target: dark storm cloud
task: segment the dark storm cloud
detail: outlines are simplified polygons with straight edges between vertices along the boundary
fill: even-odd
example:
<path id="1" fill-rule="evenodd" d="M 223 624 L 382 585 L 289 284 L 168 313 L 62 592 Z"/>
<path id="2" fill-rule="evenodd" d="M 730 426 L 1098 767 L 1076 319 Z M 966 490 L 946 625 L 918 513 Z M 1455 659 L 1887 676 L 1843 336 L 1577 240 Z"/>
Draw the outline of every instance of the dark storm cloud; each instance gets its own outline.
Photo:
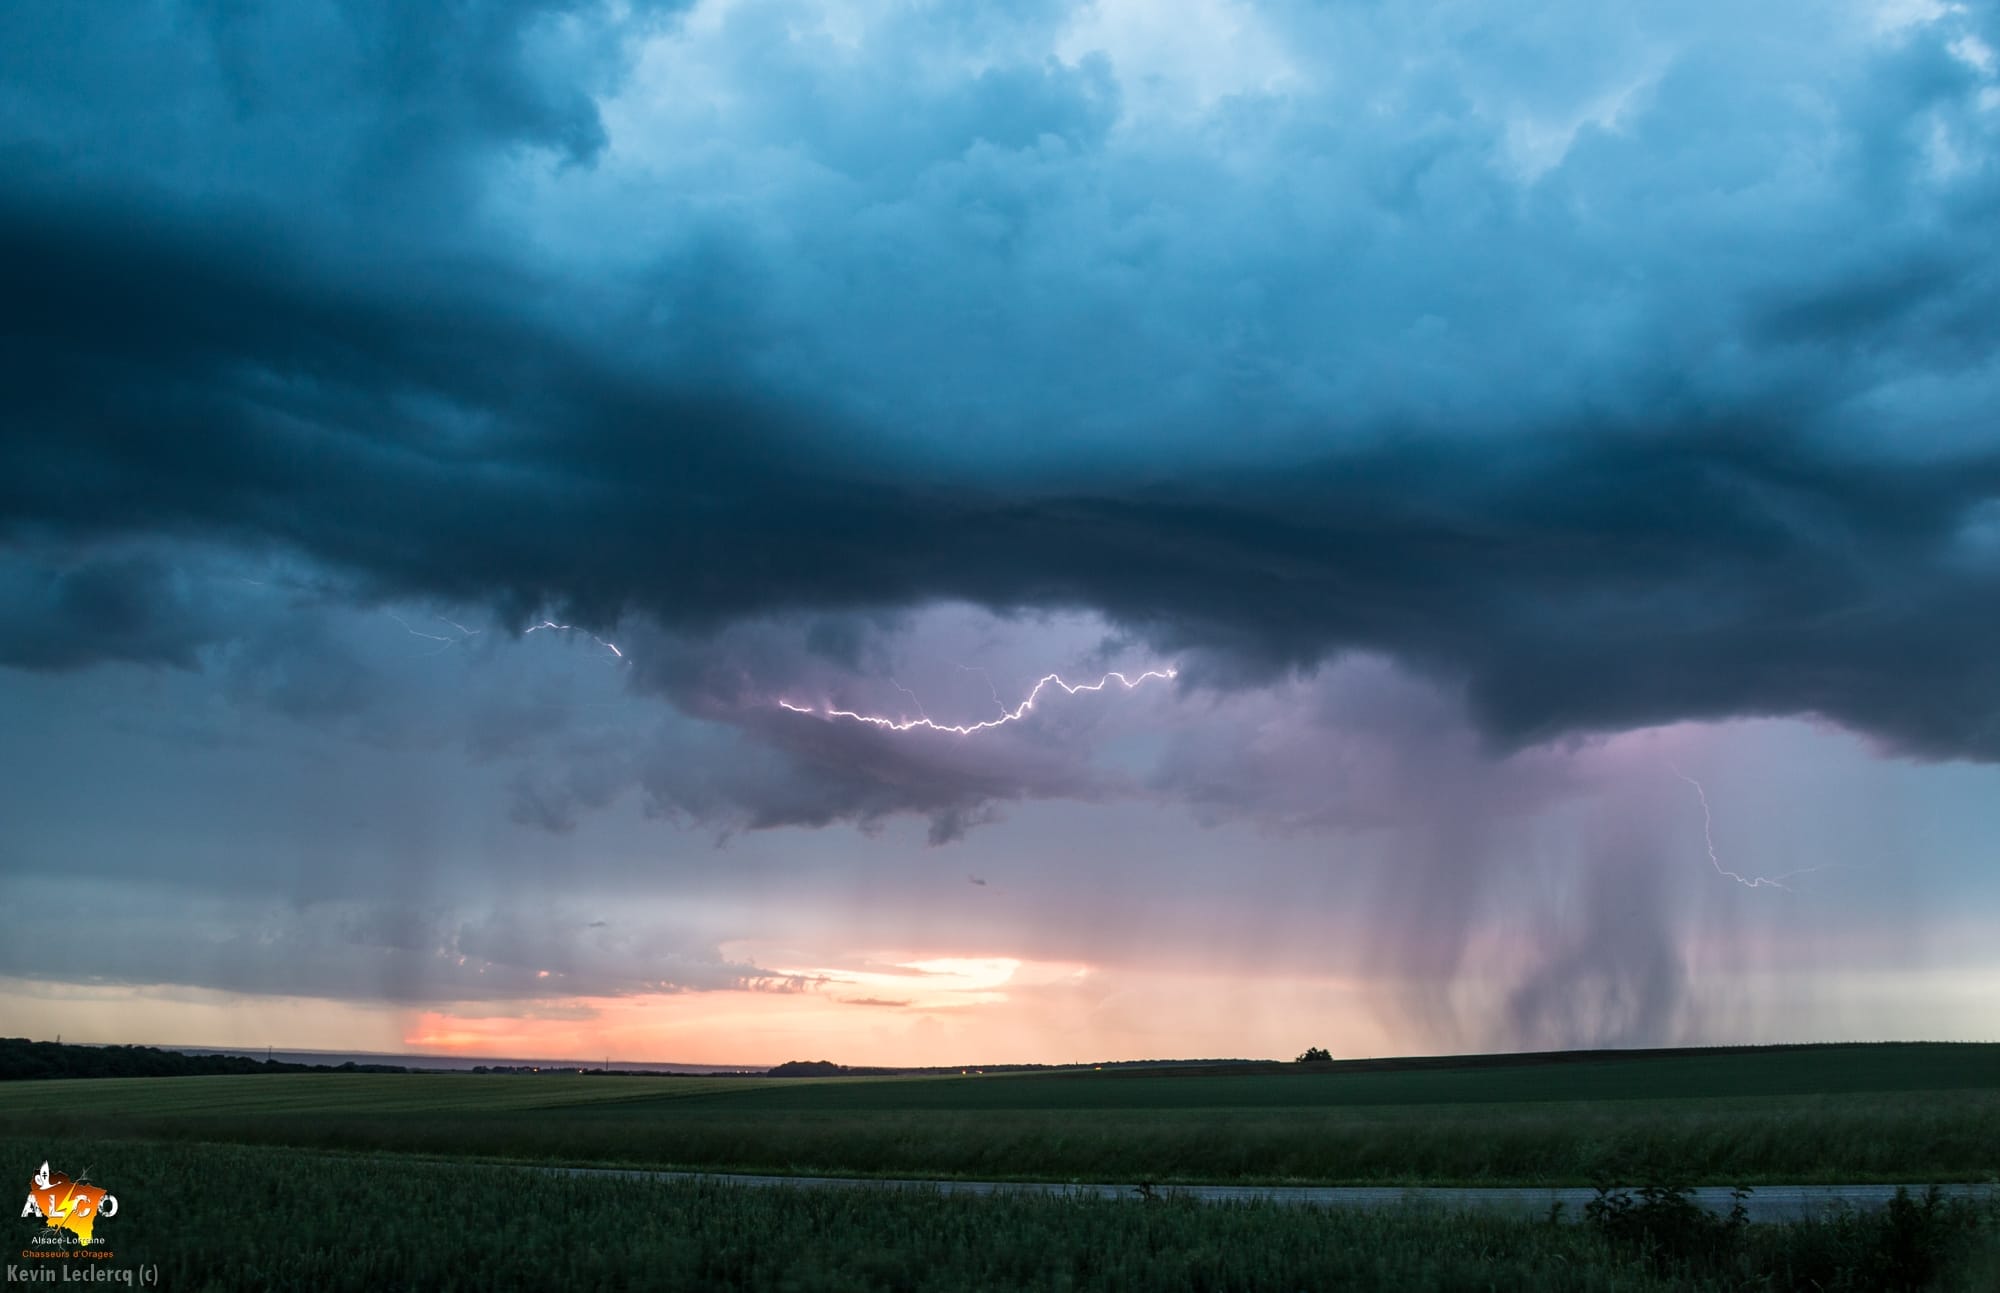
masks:
<path id="1" fill-rule="evenodd" d="M 886 634 L 897 620 L 815 615 L 804 622 L 742 622 L 708 637 L 688 638 L 634 624 L 621 631 L 632 692 L 660 697 L 705 724 L 665 723 L 649 742 L 567 743 L 549 760 L 522 771 L 513 783 L 512 816 L 517 822 L 559 832 L 574 828 L 584 810 L 603 806 L 629 787 L 638 787 L 648 814 L 712 827 L 719 835 L 783 826 L 822 826 L 844 820 L 871 830 L 901 812 L 926 817 L 931 843 L 945 843 L 994 818 L 1000 805 L 1028 799 L 1102 800 L 1137 789 L 1128 779 L 1091 766 L 1087 752 L 1046 733 L 1038 737 L 1023 730 L 993 731 L 976 740 L 922 730 L 904 733 L 783 709 L 777 701 L 873 710 L 869 697 L 890 697 L 907 712 L 910 701 L 889 673 Z"/>
<path id="2" fill-rule="evenodd" d="M 1000 804 L 1027 799 L 1098 800 L 1128 788 L 1121 779 L 1089 766 L 1080 753 L 998 741 L 970 741 L 938 733 L 892 734 L 870 727 L 779 711 L 745 716 L 739 723 L 751 743 L 707 752 L 707 761 L 695 767 L 675 750 L 657 754 L 639 773 L 650 811 L 739 830 L 789 825 L 820 826 L 847 819 L 869 828 L 900 812 L 927 817 L 929 841 L 937 845 L 961 837 L 968 829 L 992 820 Z"/>
<path id="3" fill-rule="evenodd" d="M 1200 479 L 1014 486 L 902 479 L 881 463 L 827 461 L 827 429 L 800 412 L 656 386 L 473 300 L 357 300 L 310 275 L 265 282 L 200 234 L 139 247 L 85 218 L 31 220 L 13 209 L 6 290 L 36 327 L 10 344 L 9 384 L 22 401 L 4 444 L 4 520 L 13 534 L 192 533 L 289 546 L 365 576 L 385 592 L 488 600 L 520 617 L 539 605 L 603 623 L 628 610 L 697 631 L 768 611 L 911 605 L 935 598 L 1096 608 L 1165 649 L 1218 654 L 1224 664 L 1189 670 L 1194 681 L 1266 676 L 1353 646 L 1383 651 L 1456 678 L 1501 741 L 1689 717 L 1820 712 L 1928 753 L 2000 756 L 2000 620 L 1986 613 L 2000 570 L 1960 559 L 1964 527 L 2000 489 L 2000 453 L 1912 461 L 1821 446 L 1778 407 L 1724 419 L 1665 401 L 1646 422 L 1474 440 L 1381 439 L 1283 471 L 1209 471 Z M 187 648 L 172 632 L 94 648 L 78 632 L 78 653 L 173 659 Z M 445 408 L 485 429 L 459 440 L 411 408 Z M 123 598 L 135 605 L 163 595 L 130 570 Z"/>
<path id="4" fill-rule="evenodd" d="M 1423 81 L 1459 133 L 1384 143 L 1332 138 L 1309 112 L 1259 135 L 1273 182 L 1245 178 L 1220 234 L 1189 234 L 1172 210 L 1205 211 L 1215 172 L 1161 161 L 1151 191 L 1109 161 L 1105 67 L 1026 58 L 929 94 L 952 111 L 871 148 L 882 91 L 825 63 L 823 118 L 767 95 L 752 123 L 868 197 L 827 233 L 802 197 L 794 264 L 753 232 L 671 213 L 630 279 L 523 254 L 447 201 L 370 203 L 442 174 L 472 203 L 480 173 L 538 149 L 559 177 L 605 164 L 598 94 L 630 69 L 615 32 L 540 6 L 470 9 L 440 28 L 356 19 L 270 41 L 194 18 L 156 75 L 219 100 L 204 151 L 147 161 L 136 109 L 75 106 L 69 86 L 111 87 L 114 48 L 23 30 L 27 112 L 5 148 L 20 178 L 0 205 L 8 421 L 0 438 L 0 535 L 24 545 L 172 535 L 301 553 L 359 580 L 362 594 L 488 603 L 517 625 L 544 609 L 597 626 L 635 615 L 694 643 L 754 617 L 834 614 L 806 637 L 820 659 L 866 664 L 845 611 L 885 613 L 935 600 L 1092 610 L 1186 663 L 1185 684 L 1239 687 L 1363 648 L 1451 682 L 1498 745 L 1683 718 L 1816 712 L 1926 755 L 2000 758 L 2000 565 L 1974 539 L 2000 491 L 2000 447 L 1964 414 L 2000 337 L 1989 178 L 1975 64 L 1927 36 L 1843 65 L 1838 201 L 1815 192 L 1803 227 L 1845 235 L 1880 217 L 1880 243 L 1750 264 L 1797 237 L 1785 209 L 1677 209 L 1685 229 L 1650 226 L 1645 174 L 1682 187 L 1777 174 L 1761 140 L 1710 159 L 1714 92 L 1772 104 L 1701 46 L 1659 75 L 1625 133 L 1585 122 L 1532 190 L 1492 173 L 1503 133 L 1463 96 Z M 559 830 L 623 776 L 661 812 L 753 826 L 924 812 L 944 839 L 1006 797 L 1075 792 L 1076 778 L 1025 755 L 956 755 L 748 705 L 672 668 L 695 649 L 641 661 L 636 683 L 745 736 L 735 753 L 684 752 L 577 785 L 522 779 L 516 816 Z M 110 658 L 186 663 L 163 572 L 135 568 L 28 588 L 4 658 L 38 668 Z M 890 382 L 950 322 L 963 336 L 903 398 L 840 367 L 834 340 L 873 336 Z M 1326 201 L 1335 251 L 1277 230 L 1307 198 Z M 1310 167 L 1349 150 L 1369 167 L 1412 166 L 1387 188 Z M 289 111 L 345 188 L 276 146 Z M 1921 162 L 1924 123 L 1958 131 L 1955 157 Z M 966 422 L 926 382 L 962 371 Z M 1405 399 L 1441 363 L 1438 404 Z M 1906 425 L 1927 437 L 1907 452 L 1888 442 Z M 1593 201 L 1632 221 L 1609 235 Z"/>
<path id="5" fill-rule="evenodd" d="M 0 602 L 10 609 L 0 620 L 0 664 L 35 670 L 68 670 L 108 661 L 130 661 L 193 668 L 198 662 L 198 648 L 214 639 L 213 608 L 204 608 L 167 563 L 144 554 L 91 554 L 66 561 L 8 560 L 0 563 Z"/>

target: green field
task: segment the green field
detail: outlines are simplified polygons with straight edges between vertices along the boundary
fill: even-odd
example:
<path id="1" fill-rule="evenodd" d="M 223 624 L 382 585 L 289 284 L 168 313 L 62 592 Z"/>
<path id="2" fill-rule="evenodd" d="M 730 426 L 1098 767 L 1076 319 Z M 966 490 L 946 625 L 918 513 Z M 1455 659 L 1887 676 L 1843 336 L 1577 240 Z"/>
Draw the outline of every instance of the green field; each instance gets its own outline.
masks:
<path id="1" fill-rule="evenodd" d="M 1072 1180 L 1366 1184 L 1572 1184 L 1669 1178 L 1694 1185 L 2000 1179 L 2000 1045 L 1883 1045 L 1776 1049 L 1754 1052 L 1550 1060 L 1219 1071 L 1171 1069 L 878 1079 L 634 1078 L 571 1075 L 274 1075 L 11 1082 L 0 1086 L 0 1133 L 283 1146 L 431 1156 L 774 1172 Z"/>
<path id="2" fill-rule="evenodd" d="M 578 1178 L 496 1166 L 330 1158 L 274 1148 L 81 1140 L 43 1134 L 0 1138 L 0 1163 L 83 1165 L 121 1201 L 116 1215 L 97 1224 L 110 1256 L 90 1264 L 109 1272 L 154 1270 L 161 1289 L 436 1290 L 588 1289 L 925 1290 L 1100 1289 L 1147 1290 L 1528 1290 L 1663 1293 L 1667 1290 L 1847 1293 L 1905 1287 L 1990 1291 L 2000 1279 L 1994 1210 L 1959 1204 L 1780 1226 L 1732 1226 L 1665 1215 L 1649 1229 L 1448 1214 L 1413 1206 L 1375 1212 L 1048 1197 L 950 1197 L 923 1190 L 818 1191 Z M 27 1218 L 17 1224 L 24 1249 L 39 1231 Z M 8 1259 L 17 1268 L 65 1265 Z"/>

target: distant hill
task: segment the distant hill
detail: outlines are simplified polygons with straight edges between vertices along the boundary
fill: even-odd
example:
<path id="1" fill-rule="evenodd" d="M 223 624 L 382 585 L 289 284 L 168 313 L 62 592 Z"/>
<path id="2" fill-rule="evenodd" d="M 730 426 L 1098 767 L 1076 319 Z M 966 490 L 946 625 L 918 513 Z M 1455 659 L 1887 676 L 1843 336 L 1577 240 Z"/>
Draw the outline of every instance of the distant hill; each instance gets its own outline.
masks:
<path id="1" fill-rule="evenodd" d="M 190 1055 L 143 1046 L 95 1046 L 31 1041 L 25 1038 L 0 1038 L 0 1080 L 124 1077 L 148 1077 L 293 1072 L 354 1072 L 399 1073 L 411 1071 L 404 1066 L 380 1064 L 311 1065 L 220 1055 Z"/>

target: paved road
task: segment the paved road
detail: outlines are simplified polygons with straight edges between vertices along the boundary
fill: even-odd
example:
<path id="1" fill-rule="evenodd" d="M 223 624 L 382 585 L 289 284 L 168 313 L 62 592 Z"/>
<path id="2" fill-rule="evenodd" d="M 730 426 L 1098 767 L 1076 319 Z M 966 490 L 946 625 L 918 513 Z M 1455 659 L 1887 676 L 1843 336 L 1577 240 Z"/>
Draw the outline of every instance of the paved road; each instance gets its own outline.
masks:
<path id="1" fill-rule="evenodd" d="M 1562 1203 L 1564 1218 L 1577 1221 L 1596 1192 L 1585 1188 L 1315 1187 L 1190 1185 L 1157 1187 L 1157 1194 L 1214 1203 L 1265 1201 L 1277 1204 L 1348 1208 L 1374 1208 L 1412 1204 L 1455 1210 L 1488 1210 L 1545 1217 L 1556 1203 Z M 752 1175 L 586 1168 L 540 1168 L 572 1175 L 672 1181 L 703 1181 L 740 1186 L 809 1189 L 894 1189 L 935 1191 L 943 1194 L 1089 1196 L 1132 1199 L 1140 1196 L 1140 1186 L 1097 1183 L 1038 1183 Z M 1842 1207 L 1873 1211 L 1886 1205 L 1898 1189 L 1895 1185 L 1757 1186 L 1744 1202 L 1752 1221 L 1792 1220 Z M 1694 1189 L 1694 1199 L 1714 1212 L 1726 1212 L 1733 1202 L 1726 1186 Z M 2000 1193 L 2000 1187 L 1989 1185 L 1948 1185 L 1940 1188 L 1947 1197 L 1985 1197 Z M 1911 1185 L 1912 1194 L 1927 1187 Z"/>

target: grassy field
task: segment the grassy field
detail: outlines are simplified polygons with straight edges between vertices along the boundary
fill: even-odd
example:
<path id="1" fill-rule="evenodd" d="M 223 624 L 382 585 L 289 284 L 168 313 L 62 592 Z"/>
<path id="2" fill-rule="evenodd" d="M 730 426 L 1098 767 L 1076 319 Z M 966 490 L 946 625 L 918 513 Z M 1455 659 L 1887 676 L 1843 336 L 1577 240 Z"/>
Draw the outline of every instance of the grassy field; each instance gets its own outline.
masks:
<path id="1" fill-rule="evenodd" d="M 1783 1226 L 1733 1226 L 1665 1211 L 1639 1225 L 1563 1225 L 1406 1208 L 1376 1212 L 1087 1199 L 946 1197 L 923 1191 L 801 1191 L 571 1178 L 482 1165 L 332 1159 L 272 1148 L 71 1139 L 44 1134 L 0 1138 L 0 1163 L 91 1165 L 92 1179 L 120 1197 L 118 1214 L 98 1224 L 111 1256 L 90 1264 L 109 1273 L 153 1268 L 162 1289 L 455 1290 L 685 1288 L 797 1290 L 1286 1289 L 1649 1291 L 1731 1289 L 1849 1291 L 1910 1287 L 1984 1291 L 2000 1285 L 2000 1251 L 1992 1209 L 1911 1205 L 1886 1214 Z M 31 1245 L 36 1223 L 21 1220 L 20 1243 Z M 10 1265 L 45 1269 L 73 1263 L 15 1261 Z"/>
<path id="2" fill-rule="evenodd" d="M 584 1078 L 568 1074 L 517 1077 L 427 1073 L 400 1075 L 297 1074 L 41 1080 L 0 1085 L 0 1117 L 51 1115 L 83 1106 L 102 1118 L 260 1117 L 298 1115 L 335 1119 L 352 1116 L 459 1114 L 480 1115 L 552 1109 L 578 1109 L 601 1103 L 636 1101 L 647 1103 L 749 1090 L 779 1083 L 776 1079 L 704 1078 Z"/>
<path id="3" fill-rule="evenodd" d="M 1075 1180 L 1452 1184 L 1574 1184 L 1668 1178 L 1692 1184 L 1993 1180 L 2000 1176 L 2000 1046 L 1891 1045 L 1390 1069 L 1368 1066 L 1243 1073 L 1173 1070 L 875 1079 L 612 1078 L 571 1075 L 278 1075 L 15 1082 L 0 1085 L 0 1133 L 267 1145 L 440 1156 L 782 1172 Z"/>

